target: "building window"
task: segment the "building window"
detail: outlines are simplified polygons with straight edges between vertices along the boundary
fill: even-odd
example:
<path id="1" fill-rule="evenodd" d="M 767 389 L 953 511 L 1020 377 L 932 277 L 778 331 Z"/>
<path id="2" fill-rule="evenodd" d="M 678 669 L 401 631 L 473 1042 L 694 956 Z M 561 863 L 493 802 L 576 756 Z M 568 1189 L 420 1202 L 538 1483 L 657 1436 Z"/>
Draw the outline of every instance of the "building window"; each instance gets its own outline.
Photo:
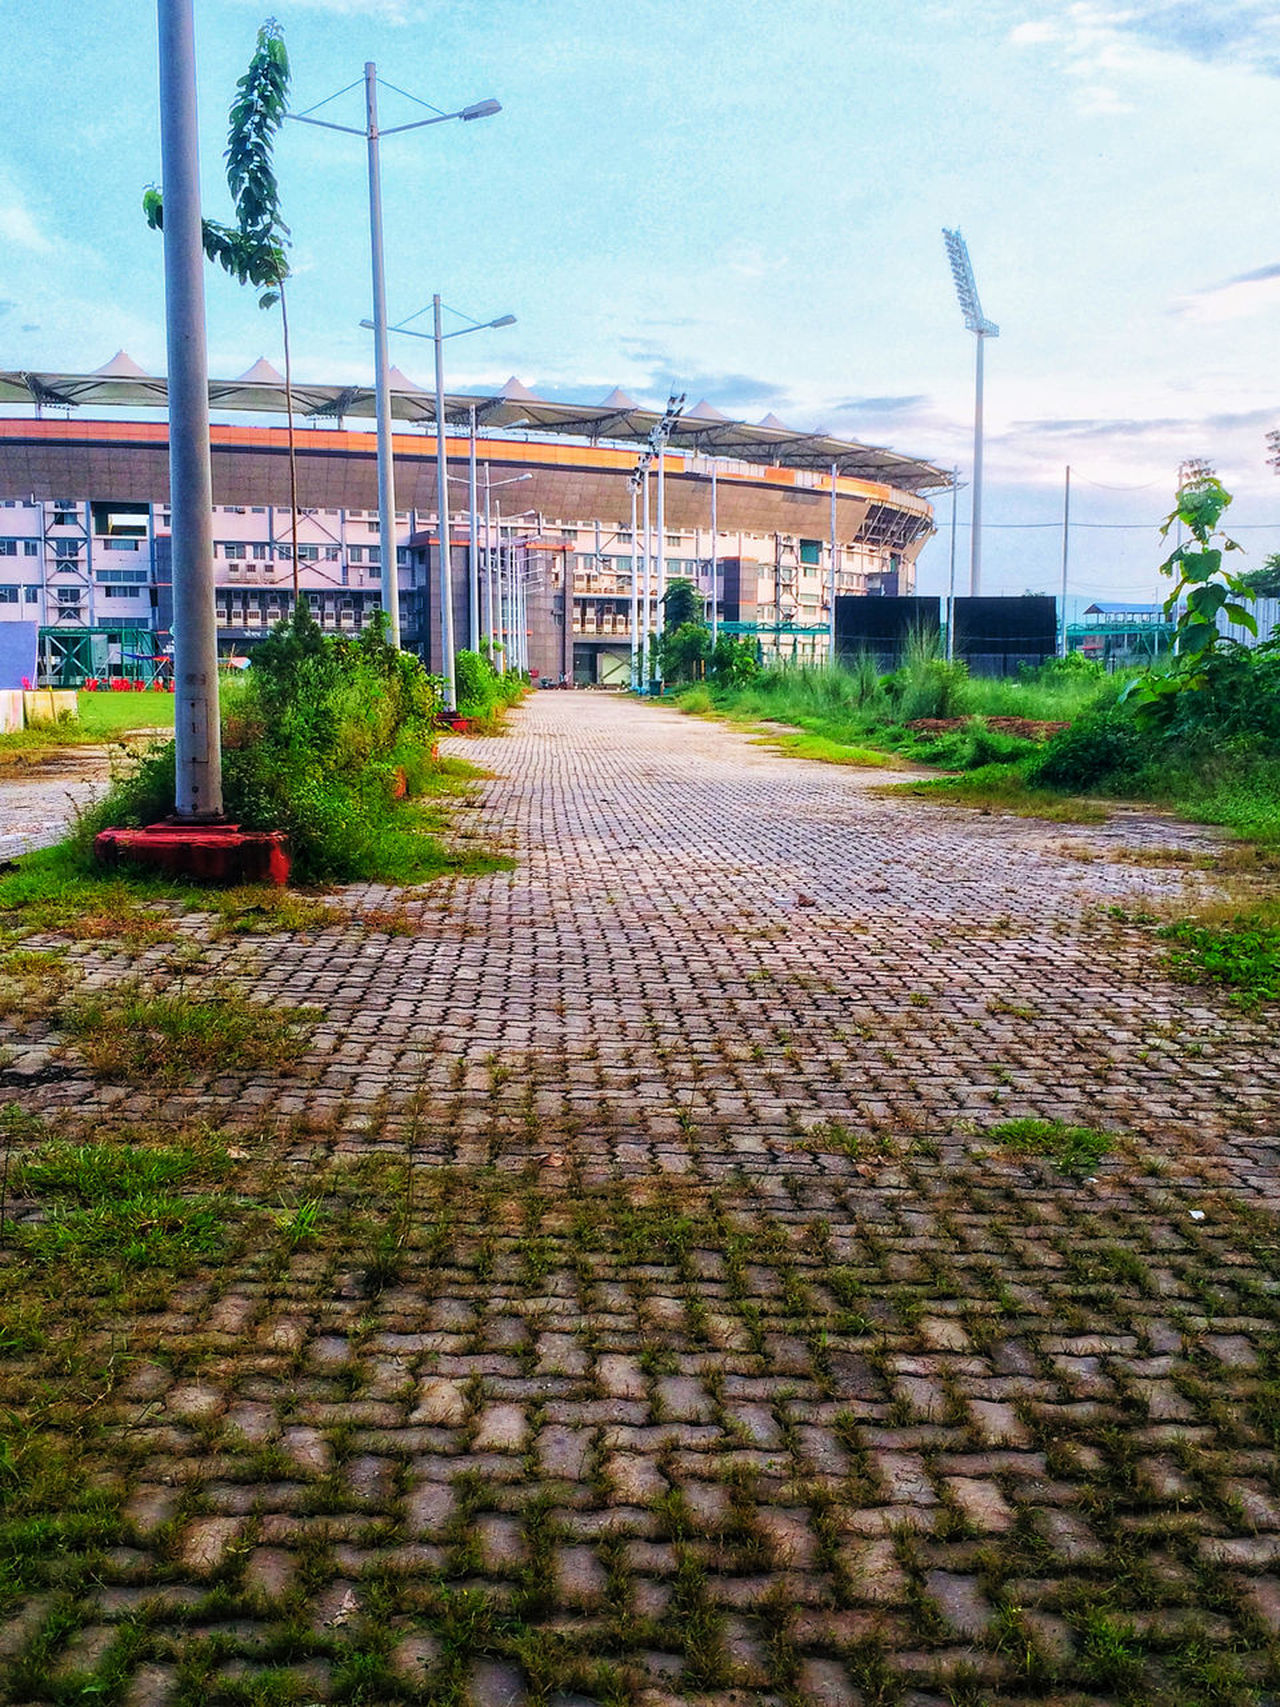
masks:
<path id="1" fill-rule="evenodd" d="M 35 540 L 23 540 L 23 554 L 27 556 L 34 557 L 38 555 L 38 542 Z"/>
<path id="2" fill-rule="evenodd" d="M 17 604 L 19 600 L 19 589 L 17 585 L 0 585 L 0 604 Z"/>
<path id="3" fill-rule="evenodd" d="M 298 548 L 298 557 L 301 562 L 319 561 L 319 547 L 311 544 L 300 544 Z"/>
<path id="4" fill-rule="evenodd" d="M 329 562 L 337 562 L 340 558 L 340 548 L 336 545 L 328 545 L 324 549 L 325 560 Z"/>
<path id="5" fill-rule="evenodd" d="M 799 556 L 801 564 L 817 566 L 821 564 L 822 550 L 822 544 L 820 540 L 801 539 L 799 543 Z"/>
<path id="6" fill-rule="evenodd" d="M 265 543 L 254 543 L 251 547 L 251 554 L 254 559 L 259 560 L 266 560 L 270 558 L 271 550 L 270 545 Z"/>
<path id="7" fill-rule="evenodd" d="M 24 588 L 24 602 L 31 604 L 38 604 L 40 600 L 40 594 L 41 590 L 38 585 L 26 585 Z"/>
<path id="8" fill-rule="evenodd" d="M 246 556 L 246 546 L 239 543 L 224 543 L 221 548 L 224 556 L 227 560 L 242 559 Z"/>
<path id="9" fill-rule="evenodd" d="M 18 555 L 18 542 L 13 539 L 0 539 L 0 556 L 14 556 Z"/>

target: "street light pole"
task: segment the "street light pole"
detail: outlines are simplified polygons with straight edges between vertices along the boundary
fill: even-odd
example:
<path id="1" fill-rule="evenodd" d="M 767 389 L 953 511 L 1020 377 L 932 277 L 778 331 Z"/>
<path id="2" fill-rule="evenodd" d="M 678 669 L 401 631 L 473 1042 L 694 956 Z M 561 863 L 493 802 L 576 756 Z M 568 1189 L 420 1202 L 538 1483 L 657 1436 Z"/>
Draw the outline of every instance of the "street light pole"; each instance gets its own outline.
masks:
<path id="1" fill-rule="evenodd" d="M 719 580 L 717 542 L 717 474 L 715 462 L 712 458 L 711 473 L 711 513 L 710 517 L 711 539 L 711 640 L 713 651 L 718 639 L 718 608 Z"/>
<path id="2" fill-rule="evenodd" d="M 638 490 L 637 476 L 634 472 L 630 480 L 631 525 L 630 534 L 631 556 L 630 595 L 630 671 L 632 692 L 636 689 L 638 677 L 638 619 L 639 615 L 637 529 L 637 512 Z"/>
<path id="3" fill-rule="evenodd" d="M 970 582 L 970 597 L 979 596 L 981 579 L 984 347 L 986 339 L 999 336 L 999 327 L 983 315 L 966 243 L 960 232 L 944 228 L 943 234 L 965 327 L 975 333 L 977 343 L 975 380 L 974 439 Z"/>
<path id="4" fill-rule="evenodd" d="M 213 530 L 202 233 L 200 202 L 193 0 L 158 0 L 166 330 L 168 364 L 175 702 L 175 817 L 189 823 L 218 821 L 223 815 L 213 560 Z"/>
<path id="5" fill-rule="evenodd" d="M 436 294 L 432 297 L 433 333 L 423 333 L 403 322 L 388 330 L 420 338 L 431 338 L 434 348 L 438 499 L 437 512 L 440 530 L 441 672 L 445 684 L 446 704 L 453 709 L 456 679 L 454 656 L 451 545 L 449 534 L 448 476 L 443 371 L 443 341 L 469 333 L 515 324 L 515 315 L 504 315 L 486 322 L 476 322 L 447 333 L 442 331 L 442 306 L 440 296 Z M 474 435 L 475 411 L 472 405 L 471 467 L 474 475 Z M 373 323 L 362 321 L 361 326 L 368 328 Z"/>
<path id="6" fill-rule="evenodd" d="M 468 482 L 469 514 L 468 575 L 469 610 L 469 648 L 478 654 L 480 648 L 479 582 L 477 535 L 477 515 L 476 406 L 472 405 L 469 411 L 469 459 Z"/>
<path id="7" fill-rule="evenodd" d="M 830 504 L 830 560 L 829 627 L 829 663 L 832 667 L 837 663 L 836 640 L 837 558 L 837 485 L 838 465 L 832 462 L 830 474 L 831 483 Z"/>
<path id="8" fill-rule="evenodd" d="M 385 272 L 379 150 L 380 138 L 453 120 L 469 122 L 501 112 L 500 103 L 489 98 L 462 109 L 382 129 L 378 128 L 376 64 L 365 63 L 366 124 L 363 130 L 304 114 L 286 114 L 293 121 L 365 138 L 367 147 L 370 212 L 370 233 L 374 320 L 360 323 L 374 332 L 375 382 L 382 601 L 388 617 L 392 644 L 400 646 L 399 593 L 390 391 L 388 384 L 387 326 L 385 291 Z"/>
<path id="9" fill-rule="evenodd" d="M 432 298 L 434 329 L 435 368 L 435 397 L 438 495 L 437 504 L 440 544 L 439 582 L 441 608 L 440 634 L 442 674 L 445 687 L 446 709 L 456 709 L 456 686 L 452 597 L 452 568 L 449 511 L 446 433 L 444 413 L 443 346 L 440 296 L 436 293 Z"/>
<path id="10" fill-rule="evenodd" d="M 401 640 L 391 406 L 388 382 L 388 353 L 384 247 L 380 171 L 376 65 L 369 61 L 365 66 L 366 123 L 372 274 L 377 462 L 382 603 L 388 619 L 390 644 L 399 649 Z"/>

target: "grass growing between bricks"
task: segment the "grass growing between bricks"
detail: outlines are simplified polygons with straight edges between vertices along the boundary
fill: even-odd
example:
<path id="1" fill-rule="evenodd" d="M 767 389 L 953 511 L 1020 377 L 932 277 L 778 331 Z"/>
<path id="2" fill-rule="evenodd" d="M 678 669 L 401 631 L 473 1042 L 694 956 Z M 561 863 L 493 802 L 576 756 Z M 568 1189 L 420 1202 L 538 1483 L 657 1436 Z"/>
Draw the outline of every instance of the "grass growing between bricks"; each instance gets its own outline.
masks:
<path id="1" fill-rule="evenodd" d="M 60 1011 L 59 1020 L 95 1075 L 110 1080 L 171 1085 L 212 1073 L 288 1072 L 296 1067 L 320 1010 L 311 1008 L 282 1011 L 251 1000 L 233 985 L 202 984 L 197 991 L 149 991 L 143 985 L 126 983 L 72 1000 Z"/>
<path id="2" fill-rule="evenodd" d="M 1279 1389 L 1280 1243 L 1274 1219 L 1206 1189 L 1197 1223 L 1167 1185 L 1121 1170 L 1104 1199 L 1047 1176 L 1033 1189 L 955 1150 L 944 1163 L 903 1141 L 857 1147 L 857 1171 L 823 1180 L 603 1180 L 580 1173 L 571 1134 L 559 1138 L 566 1166 L 425 1167 L 418 1149 L 433 1133 L 425 1100 L 358 1159 L 326 1153 L 345 1123 L 243 1131 L 154 1126 L 103 1138 L 6 1113 L 12 1209 L 0 1240 L 0 1668 L 14 1702 L 124 1701 L 145 1686 L 176 1707 L 309 1701 L 454 1703 L 574 1697 L 615 1707 L 722 1690 L 794 1704 L 860 1698 L 896 1707 L 915 1689 L 944 1702 L 1087 1700 L 1159 1707 L 1261 1707 L 1280 1680 L 1272 1627 L 1261 1615 L 1280 1498 L 1265 1395 Z"/>
<path id="3" fill-rule="evenodd" d="M 1010 1154 L 1046 1158 L 1062 1174 L 1073 1177 L 1082 1177 L 1090 1173 L 1115 1145 L 1115 1135 L 1098 1129 L 1064 1123 L 1058 1120 L 1022 1116 L 986 1128 L 985 1136 Z"/>

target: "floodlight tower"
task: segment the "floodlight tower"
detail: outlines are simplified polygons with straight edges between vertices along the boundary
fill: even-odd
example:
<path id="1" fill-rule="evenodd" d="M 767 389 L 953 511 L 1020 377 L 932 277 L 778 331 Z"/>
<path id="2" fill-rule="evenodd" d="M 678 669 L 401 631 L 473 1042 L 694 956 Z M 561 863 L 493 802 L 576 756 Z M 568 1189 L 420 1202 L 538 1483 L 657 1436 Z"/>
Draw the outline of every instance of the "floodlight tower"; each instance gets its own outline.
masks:
<path id="1" fill-rule="evenodd" d="M 984 344 L 987 338 L 999 336 L 999 327 L 983 315 L 967 247 L 959 230 L 943 228 L 943 236 L 965 325 L 976 337 L 976 359 L 970 584 L 970 596 L 977 596 L 980 590 L 981 568 L 981 515 L 982 493 Z"/>

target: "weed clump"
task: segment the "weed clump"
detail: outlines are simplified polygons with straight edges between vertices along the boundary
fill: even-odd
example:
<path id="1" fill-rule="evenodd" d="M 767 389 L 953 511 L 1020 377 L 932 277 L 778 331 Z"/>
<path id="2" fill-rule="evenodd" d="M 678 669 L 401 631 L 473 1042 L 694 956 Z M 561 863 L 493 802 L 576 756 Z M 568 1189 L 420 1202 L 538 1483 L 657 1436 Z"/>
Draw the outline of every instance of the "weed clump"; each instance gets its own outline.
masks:
<path id="1" fill-rule="evenodd" d="M 1055 1119 L 1024 1117 L 1003 1122 L 988 1129 L 986 1136 L 1011 1154 L 1042 1157 L 1052 1162 L 1059 1172 L 1070 1177 L 1084 1177 L 1111 1151 L 1114 1140 L 1111 1134 L 1097 1129 L 1071 1125 Z"/>
<path id="2" fill-rule="evenodd" d="M 1220 923 L 1192 918 L 1178 920 L 1161 928 L 1158 935 L 1171 945 L 1167 957 L 1170 968 L 1187 980 L 1224 984 L 1231 988 L 1230 1001 L 1249 1011 L 1265 1002 L 1280 1001 L 1280 918 L 1273 912 L 1243 913 Z"/>
<path id="3" fill-rule="evenodd" d="M 37 1262 L 66 1264 L 106 1260 L 126 1269 L 173 1269 L 219 1253 L 224 1239 L 224 1217 L 217 1197 L 182 1189 L 227 1169 L 188 1145 L 145 1147 L 100 1144 L 87 1146 L 47 1145 L 21 1166 L 19 1188 L 47 1206 L 43 1217 L 23 1228 L 23 1245 Z"/>
<path id="4" fill-rule="evenodd" d="M 297 1009 L 282 1013 L 247 998 L 233 987 L 207 987 L 199 994 L 149 992 L 133 983 L 74 999 L 63 1009 L 60 1022 L 81 1050 L 92 1072 L 106 1079 L 174 1085 L 211 1072 L 291 1071 L 319 1013 L 316 1009 Z"/>

